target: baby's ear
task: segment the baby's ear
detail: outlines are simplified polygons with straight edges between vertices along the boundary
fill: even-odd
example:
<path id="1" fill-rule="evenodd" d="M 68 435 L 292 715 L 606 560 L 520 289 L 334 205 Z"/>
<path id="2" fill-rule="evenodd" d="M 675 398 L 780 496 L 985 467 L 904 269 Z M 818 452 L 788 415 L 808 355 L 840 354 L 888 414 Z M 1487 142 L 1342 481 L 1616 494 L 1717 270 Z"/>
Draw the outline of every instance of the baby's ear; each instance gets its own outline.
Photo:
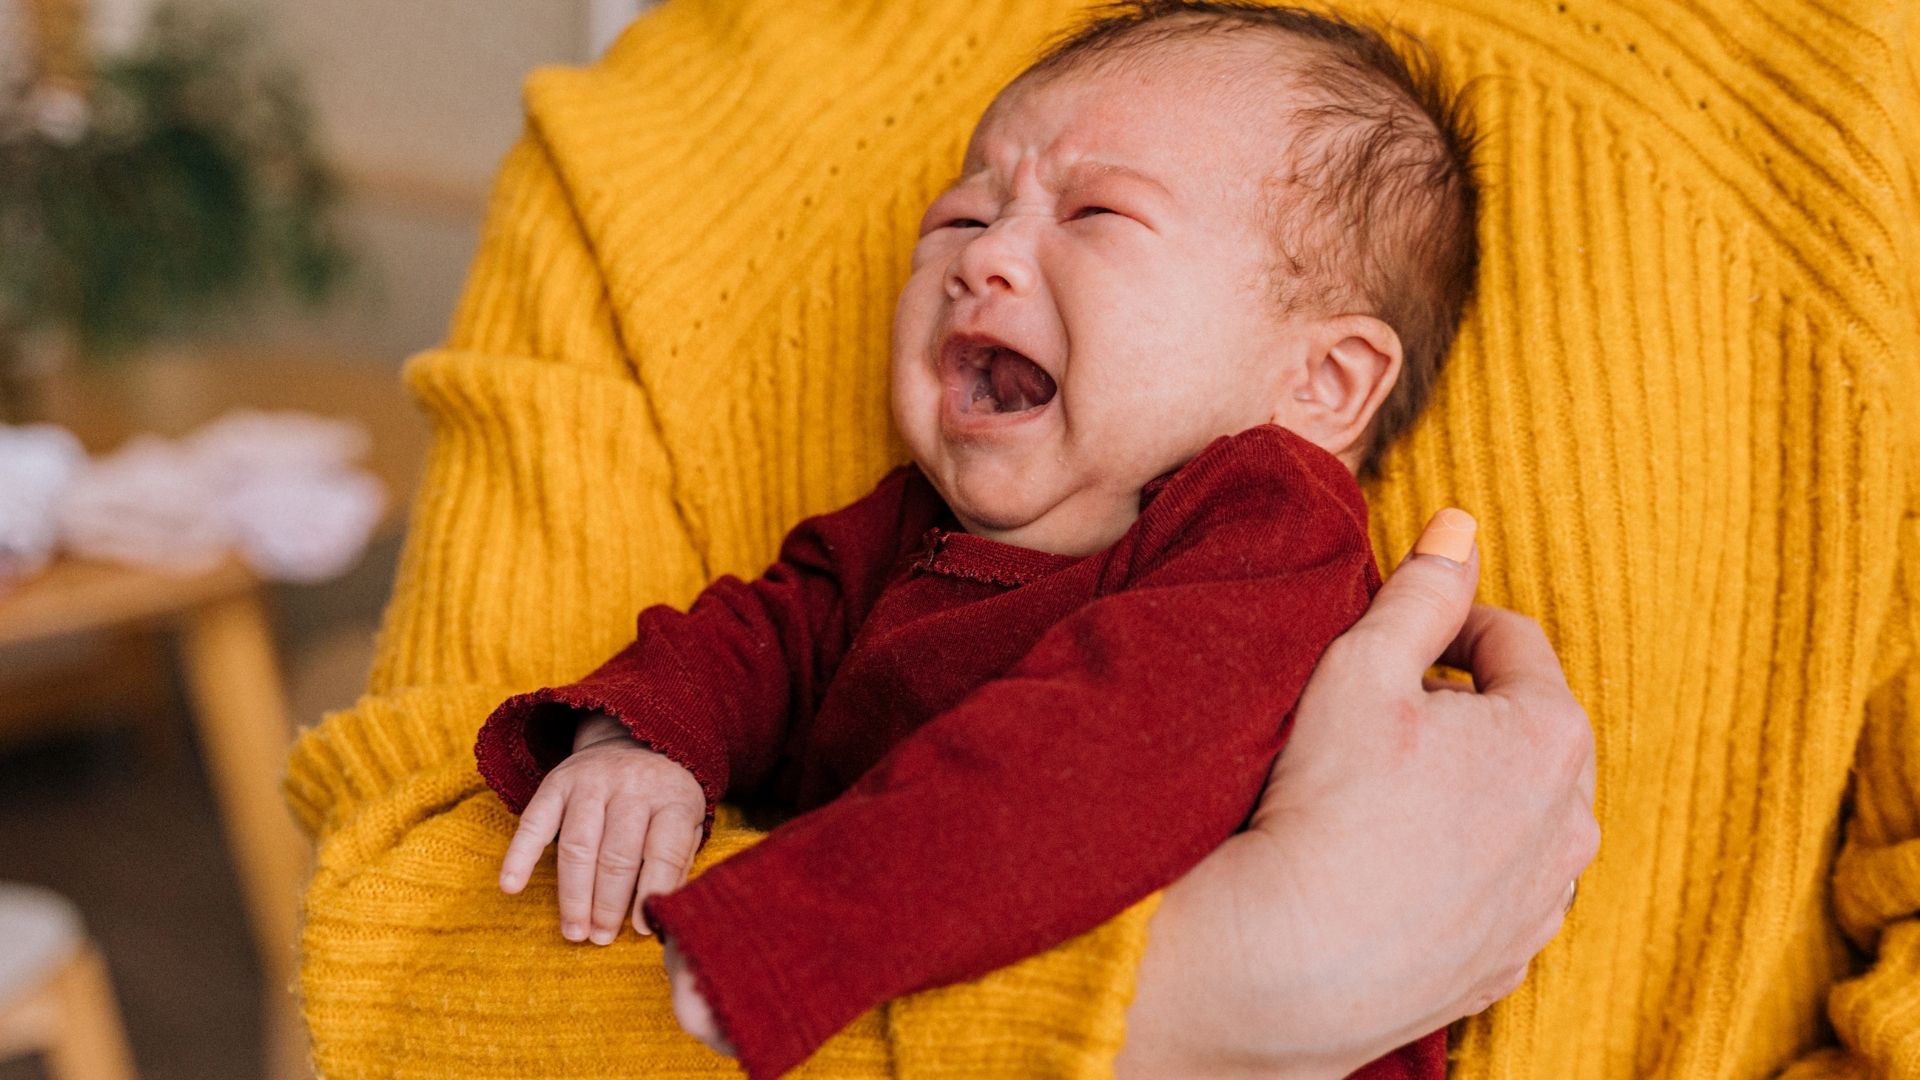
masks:
<path id="1" fill-rule="evenodd" d="M 1272 422 L 1284 426 L 1336 455 L 1347 457 L 1357 453 L 1371 421 L 1397 381 L 1402 365 L 1402 347 L 1398 335 L 1389 325 L 1373 316 L 1350 314 L 1309 321 L 1300 327 L 1306 346 L 1302 366 L 1287 383 L 1288 398 L 1279 403 Z"/>

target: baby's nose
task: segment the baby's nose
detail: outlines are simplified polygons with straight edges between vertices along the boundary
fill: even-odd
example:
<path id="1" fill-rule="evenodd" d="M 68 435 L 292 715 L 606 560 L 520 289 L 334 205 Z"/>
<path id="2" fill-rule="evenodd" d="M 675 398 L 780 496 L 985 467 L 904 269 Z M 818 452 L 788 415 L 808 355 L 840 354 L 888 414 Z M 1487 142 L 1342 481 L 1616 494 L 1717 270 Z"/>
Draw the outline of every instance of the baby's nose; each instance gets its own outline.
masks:
<path id="1" fill-rule="evenodd" d="M 972 281 L 963 276 L 962 272 L 957 269 L 949 274 L 946 284 L 947 295 L 953 300 L 958 300 L 971 293 L 983 295 L 997 290 L 1011 293 L 1020 291 L 1004 274 L 988 274 L 983 281 Z"/>
<path id="2" fill-rule="evenodd" d="M 949 299 L 958 300 L 969 294 L 983 298 L 997 292 L 1019 295 L 1032 291 L 1036 275 L 1030 258 L 1003 223 L 997 223 L 966 244 L 950 265 L 944 284 Z"/>

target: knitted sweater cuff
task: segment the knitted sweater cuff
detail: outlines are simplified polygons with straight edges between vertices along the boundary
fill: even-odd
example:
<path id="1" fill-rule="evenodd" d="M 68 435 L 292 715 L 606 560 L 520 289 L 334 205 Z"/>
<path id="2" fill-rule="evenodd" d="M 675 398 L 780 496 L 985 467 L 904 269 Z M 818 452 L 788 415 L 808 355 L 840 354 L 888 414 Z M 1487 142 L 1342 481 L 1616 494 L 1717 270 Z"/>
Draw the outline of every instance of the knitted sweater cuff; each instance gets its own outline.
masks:
<path id="1" fill-rule="evenodd" d="M 618 720 L 637 741 L 688 770 L 701 786 L 706 805 L 702 839 L 711 831 L 715 808 L 727 789 L 728 771 L 724 750 L 717 741 L 680 723 L 644 696 L 612 681 L 590 677 L 579 682 L 517 695 L 501 703 L 482 726 L 474 750 L 480 774 L 512 812 L 521 814 L 548 772 L 571 752 L 571 742 L 579 722 L 594 713 L 604 713 Z"/>

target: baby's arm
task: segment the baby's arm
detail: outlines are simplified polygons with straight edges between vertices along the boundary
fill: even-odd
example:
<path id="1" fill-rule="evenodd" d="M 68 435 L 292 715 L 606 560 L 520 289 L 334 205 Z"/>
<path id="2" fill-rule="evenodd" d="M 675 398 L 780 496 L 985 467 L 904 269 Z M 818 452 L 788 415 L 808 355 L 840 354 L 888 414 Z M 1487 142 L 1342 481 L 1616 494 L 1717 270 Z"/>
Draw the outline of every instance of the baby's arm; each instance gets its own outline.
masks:
<path id="1" fill-rule="evenodd" d="M 1363 611 L 1378 580 L 1360 521 L 1328 510 L 1319 495 L 1218 521 L 1181 522 L 1162 552 L 1146 553 L 1141 579 L 1076 611 L 1050 629 L 1021 662 L 906 738 L 839 798 L 643 908 L 647 921 L 685 953 L 750 1076 L 771 1077 L 791 1068 L 857 1015 L 892 997 L 980 976 L 1080 934 L 1178 878 L 1242 824 L 1286 735 L 1285 721 L 1322 650 Z"/>
<path id="2" fill-rule="evenodd" d="M 638 886 L 652 887 L 673 863 L 689 859 L 721 796 L 758 787 L 775 764 L 795 718 L 803 721 L 907 540 L 925 530 L 926 496 L 908 485 L 904 469 L 888 474 L 869 495 L 836 512 L 805 519 L 787 535 L 777 561 L 758 579 L 747 583 L 728 574 L 711 583 L 685 612 L 660 604 L 639 614 L 635 640 L 579 682 L 512 697 L 495 709 L 478 734 L 475 750 L 480 772 L 509 808 L 526 816 L 502 866 L 501 886 L 513 893 L 524 886 L 545 845 L 558 838 L 562 927 L 570 939 L 612 940 Z M 667 794 L 684 793 L 690 780 L 698 801 L 691 844 L 680 840 L 678 800 L 646 805 L 670 812 L 667 823 L 631 819 L 627 808 L 656 780 Z M 590 911 L 591 927 L 583 925 L 582 904 Z"/>

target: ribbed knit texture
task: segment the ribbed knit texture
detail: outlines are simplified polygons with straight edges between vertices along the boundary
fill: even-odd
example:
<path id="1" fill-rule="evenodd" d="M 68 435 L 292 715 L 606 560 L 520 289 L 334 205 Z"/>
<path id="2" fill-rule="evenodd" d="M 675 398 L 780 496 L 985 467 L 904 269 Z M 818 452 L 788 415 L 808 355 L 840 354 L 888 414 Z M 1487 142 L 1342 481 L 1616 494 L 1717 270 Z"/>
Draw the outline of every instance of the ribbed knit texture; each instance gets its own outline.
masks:
<path id="1" fill-rule="evenodd" d="M 1431 40 L 1456 76 L 1487 76 L 1477 107 L 1488 135 L 1481 294 L 1428 416 L 1392 454 L 1370 495 L 1377 548 L 1390 566 L 1438 505 L 1464 505 L 1483 521 L 1483 599 L 1536 615 L 1558 647 L 1597 731 L 1603 848 L 1568 925 L 1518 993 L 1457 1030 L 1459 1077 L 1920 1077 L 1920 550 L 1910 437 L 1920 419 L 1920 204 L 1911 157 L 1920 151 L 1919 13 L 1902 0 L 1380 0 L 1370 5 Z M 983 104 L 1071 14 L 1062 0 L 920 0 L 910 3 L 670 0 L 590 71 L 541 71 L 528 83 L 529 133 L 505 163 L 482 252 L 447 347 L 413 360 L 407 377 L 437 432 L 368 697 L 301 738 L 287 787 L 320 842 L 301 975 L 318 1064 L 327 1076 L 619 1076 L 633 1046 L 684 1046 L 684 1065 L 654 1076 L 728 1075 L 726 1064 L 674 1032 L 655 945 L 568 946 L 555 934 L 550 874 L 513 899 L 493 884 L 512 819 L 476 776 L 469 749 L 478 723 L 505 694 L 578 676 L 627 640 L 634 612 L 653 602 L 685 603 L 713 574 L 758 572 L 795 520 L 852 501 L 905 454 L 886 429 L 887 327 L 923 201 L 948 178 Z M 1099 1076 L 1115 1051 L 1152 900 L 1091 935 L 978 982 L 892 1003 L 828 1044 L 802 1076 Z M 725 813 L 705 861 L 752 841 Z"/>

